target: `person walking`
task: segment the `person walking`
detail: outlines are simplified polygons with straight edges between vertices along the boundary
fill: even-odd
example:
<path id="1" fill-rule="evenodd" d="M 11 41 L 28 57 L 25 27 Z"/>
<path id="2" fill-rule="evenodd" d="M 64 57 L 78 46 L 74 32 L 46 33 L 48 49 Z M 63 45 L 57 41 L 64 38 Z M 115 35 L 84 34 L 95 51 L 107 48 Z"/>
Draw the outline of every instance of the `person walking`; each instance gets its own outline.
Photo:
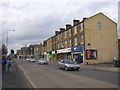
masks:
<path id="1" fill-rule="evenodd" d="M 7 64 L 8 68 L 8 71 L 11 72 L 11 70 L 12 62 L 10 58 L 9 59 Z"/>
<path id="2" fill-rule="evenodd" d="M 2 71 L 4 72 L 5 71 L 5 67 L 7 63 L 7 60 L 6 62 L 4 55 L 2 58 Z"/>

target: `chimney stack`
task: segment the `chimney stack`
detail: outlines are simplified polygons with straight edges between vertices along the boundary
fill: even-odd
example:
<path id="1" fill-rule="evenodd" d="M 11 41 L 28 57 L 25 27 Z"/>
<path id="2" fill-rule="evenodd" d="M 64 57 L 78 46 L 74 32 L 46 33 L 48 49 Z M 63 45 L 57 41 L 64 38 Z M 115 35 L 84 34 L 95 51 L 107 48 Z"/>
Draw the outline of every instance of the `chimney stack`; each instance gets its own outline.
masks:
<path id="1" fill-rule="evenodd" d="M 66 30 L 70 28 L 71 28 L 71 24 L 66 24 Z"/>
<path id="2" fill-rule="evenodd" d="M 55 31 L 55 35 L 58 35 L 60 32 L 61 31 Z"/>
<path id="3" fill-rule="evenodd" d="M 60 32 L 64 32 L 65 30 L 65 28 L 60 28 Z"/>
<path id="4" fill-rule="evenodd" d="M 77 25 L 79 22 L 79 20 L 74 19 L 73 21 L 73 25 Z"/>

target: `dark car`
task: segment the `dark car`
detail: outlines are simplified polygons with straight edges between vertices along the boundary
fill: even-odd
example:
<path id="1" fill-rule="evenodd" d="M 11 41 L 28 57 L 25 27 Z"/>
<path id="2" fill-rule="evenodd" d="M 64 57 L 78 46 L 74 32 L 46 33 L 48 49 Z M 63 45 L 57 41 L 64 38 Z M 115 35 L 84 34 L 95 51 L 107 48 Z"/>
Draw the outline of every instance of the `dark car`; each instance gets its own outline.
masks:
<path id="1" fill-rule="evenodd" d="M 61 69 L 65 69 L 66 71 L 69 70 L 79 70 L 80 67 L 81 66 L 74 61 L 72 61 L 65 59 L 64 59 L 59 62 L 58 63 L 58 68 Z"/>

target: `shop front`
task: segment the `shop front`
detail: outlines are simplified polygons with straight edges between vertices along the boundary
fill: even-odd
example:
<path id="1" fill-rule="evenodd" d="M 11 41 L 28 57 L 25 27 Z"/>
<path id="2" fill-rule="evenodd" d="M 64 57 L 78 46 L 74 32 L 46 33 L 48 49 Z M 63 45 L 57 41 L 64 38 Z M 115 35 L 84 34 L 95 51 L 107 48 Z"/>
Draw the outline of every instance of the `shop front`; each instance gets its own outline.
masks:
<path id="1" fill-rule="evenodd" d="M 57 55 L 58 59 L 57 57 L 58 60 L 64 59 L 68 59 L 71 60 L 71 48 L 65 48 L 67 49 L 63 49 L 57 50 Z"/>
<path id="2" fill-rule="evenodd" d="M 84 63 L 84 46 L 82 45 L 78 46 L 75 46 L 71 48 L 72 59 L 79 63 Z"/>
<path id="3" fill-rule="evenodd" d="M 57 52 L 56 51 L 52 51 L 50 57 L 51 60 L 57 60 Z"/>

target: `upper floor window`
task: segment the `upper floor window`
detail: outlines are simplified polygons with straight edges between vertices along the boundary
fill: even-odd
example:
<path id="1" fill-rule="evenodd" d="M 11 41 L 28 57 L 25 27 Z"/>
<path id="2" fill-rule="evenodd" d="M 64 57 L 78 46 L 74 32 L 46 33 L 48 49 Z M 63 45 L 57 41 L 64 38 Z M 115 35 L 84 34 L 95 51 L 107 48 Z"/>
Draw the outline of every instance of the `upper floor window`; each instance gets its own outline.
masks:
<path id="1" fill-rule="evenodd" d="M 69 45 L 72 46 L 72 43 L 70 42 L 72 42 L 70 38 L 69 41 Z"/>
<path id="2" fill-rule="evenodd" d="M 69 36 L 71 36 L 71 29 L 69 29 Z"/>
<path id="3" fill-rule="evenodd" d="M 83 23 L 80 24 L 81 30 L 82 32 L 83 30 Z"/>
<path id="4" fill-rule="evenodd" d="M 77 32 L 77 26 L 75 26 L 74 29 L 74 34 L 78 33 Z"/>
<path id="5" fill-rule="evenodd" d="M 61 42 L 61 48 L 64 48 L 63 42 Z"/>
<path id="6" fill-rule="evenodd" d="M 60 35 L 57 36 L 59 41 L 60 38 Z"/>
<path id="7" fill-rule="evenodd" d="M 84 36 L 83 33 L 80 37 L 81 41 L 84 37 Z"/>
<path id="8" fill-rule="evenodd" d="M 60 44 L 58 42 L 58 50 L 60 48 Z"/>
<path id="9" fill-rule="evenodd" d="M 67 40 L 65 40 L 65 47 L 67 47 Z"/>
<path id="10" fill-rule="evenodd" d="M 97 26 L 99 30 L 103 28 L 102 27 L 101 22 L 99 22 L 98 21 Z"/>
<path id="11" fill-rule="evenodd" d="M 63 33 L 60 34 L 61 39 L 63 39 Z"/>
<path id="12" fill-rule="evenodd" d="M 64 37 L 67 37 L 67 31 L 64 32 Z"/>
<path id="13" fill-rule="evenodd" d="M 77 37 L 75 37 L 74 40 L 74 45 L 77 45 Z"/>

